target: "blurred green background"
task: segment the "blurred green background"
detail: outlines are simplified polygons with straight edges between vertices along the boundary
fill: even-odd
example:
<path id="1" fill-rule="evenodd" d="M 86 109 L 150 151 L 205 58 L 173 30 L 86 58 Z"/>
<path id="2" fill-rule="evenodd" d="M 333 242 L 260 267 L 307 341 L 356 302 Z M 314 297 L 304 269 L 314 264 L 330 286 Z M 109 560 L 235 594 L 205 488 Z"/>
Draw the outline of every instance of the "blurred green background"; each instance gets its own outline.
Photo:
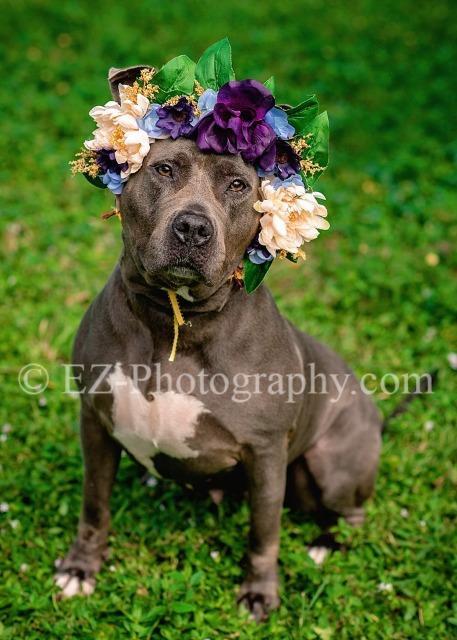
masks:
<path id="1" fill-rule="evenodd" d="M 0 96 L 0 253 L 0 370 L 2 397 L 0 404 L 0 638 L 212 638 L 390 638 L 457 638 L 457 618 L 451 582 L 456 559 L 451 520 L 455 515 L 456 455 L 455 362 L 450 355 L 457 350 L 456 221 L 456 92 L 457 14 L 455 3 L 391 0 L 246 2 L 242 0 L 149 2 L 1 0 L 0 41 L 4 74 Z M 440 370 L 437 392 L 413 403 L 408 413 L 395 421 L 386 437 L 376 496 L 369 504 L 367 524 L 358 532 L 339 527 L 339 537 L 353 548 L 346 554 L 335 554 L 319 569 L 307 557 L 306 544 L 319 532 L 313 522 L 285 513 L 281 550 L 282 607 L 260 628 L 238 615 L 234 603 L 247 531 L 247 509 L 228 502 L 216 509 L 168 483 L 142 488 L 132 462 L 124 460 L 113 500 L 112 555 L 91 599 L 57 602 L 52 581 L 53 561 L 64 553 L 74 534 L 80 503 L 81 466 L 77 436 L 78 404 L 62 391 L 62 363 L 69 361 L 72 338 L 85 308 L 107 278 L 121 248 L 117 221 L 101 222 L 98 214 L 111 206 L 110 196 L 69 175 L 67 163 L 93 128 L 87 111 L 108 99 L 107 68 L 142 63 L 158 65 L 183 52 L 196 59 L 208 44 L 229 35 L 237 76 L 264 80 L 274 73 L 279 102 L 295 102 L 316 91 L 331 120 L 331 162 L 318 187 L 327 195 L 331 228 L 307 249 L 308 261 L 298 267 L 280 263 L 267 276 L 281 310 L 300 327 L 337 349 L 361 375 Z M 31 361 L 48 366 L 52 382 L 45 393 L 34 397 L 21 392 L 16 381 L 19 369 Z M 379 392 L 375 397 L 385 414 L 397 403 L 400 396 Z"/>

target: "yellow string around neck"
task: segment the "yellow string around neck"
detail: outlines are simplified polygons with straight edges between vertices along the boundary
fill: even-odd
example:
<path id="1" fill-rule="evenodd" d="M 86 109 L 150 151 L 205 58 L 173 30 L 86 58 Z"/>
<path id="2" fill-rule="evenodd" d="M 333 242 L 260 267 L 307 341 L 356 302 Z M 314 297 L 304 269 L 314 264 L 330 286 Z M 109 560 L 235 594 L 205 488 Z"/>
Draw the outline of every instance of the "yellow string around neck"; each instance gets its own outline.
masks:
<path id="1" fill-rule="evenodd" d="M 169 362 L 173 362 L 175 359 L 177 348 L 179 333 L 179 327 L 186 324 L 181 311 L 179 305 L 176 294 L 176 292 L 167 289 L 167 292 L 173 312 L 174 334 L 173 342 L 172 347 L 169 358 Z"/>

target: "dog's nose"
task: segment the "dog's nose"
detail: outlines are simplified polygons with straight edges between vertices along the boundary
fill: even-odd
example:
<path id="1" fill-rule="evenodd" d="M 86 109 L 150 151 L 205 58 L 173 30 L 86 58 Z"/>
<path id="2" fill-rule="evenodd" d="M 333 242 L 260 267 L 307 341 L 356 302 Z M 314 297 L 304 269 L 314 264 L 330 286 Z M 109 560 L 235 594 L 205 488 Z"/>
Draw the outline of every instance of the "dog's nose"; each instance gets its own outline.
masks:
<path id="1" fill-rule="evenodd" d="M 202 215 L 188 212 L 179 214 L 174 220 L 172 224 L 172 228 L 175 235 L 182 243 L 191 246 L 201 246 L 209 241 L 213 234 L 213 228 L 209 219 Z"/>

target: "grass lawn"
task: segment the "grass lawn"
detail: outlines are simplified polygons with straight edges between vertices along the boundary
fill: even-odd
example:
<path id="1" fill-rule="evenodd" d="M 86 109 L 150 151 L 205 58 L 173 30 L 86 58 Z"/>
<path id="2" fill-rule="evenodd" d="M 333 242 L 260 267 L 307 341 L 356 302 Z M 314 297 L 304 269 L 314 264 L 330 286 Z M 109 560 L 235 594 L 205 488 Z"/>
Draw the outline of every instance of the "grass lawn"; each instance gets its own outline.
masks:
<path id="1" fill-rule="evenodd" d="M 456 221 L 456 131 L 450 128 L 457 112 L 455 74 L 457 15 L 454 2 L 422 3 L 411 0 L 356 0 L 352 3 L 283 0 L 250 3 L 243 0 L 160 2 L 3 0 L 0 39 L 5 77 L 0 97 L 0 238 L 0 399 L 0 639 L 232 639 L 448 639 L 457 637 L 455 530 L 451 526 L 456 513 L 456 373 L 449 364 L 448 354 L 457 350 Z M 146 62 L 160 64 L 181 52 L 196 58 L 208 44 L 226 35 L 231 38 L 237 76 L 265 79 L 274 73 L 279 101 L 296 103 L 303 94 L 317 92 L 332 121 L 331 165 L 319 186 L 327 195 L 331 229 L 309 248 L 305 265 L 276 264 L 267 278 L 282 311 L 303 329 L 337 349 L 360 374 L 408 373 L 439 369 L 437 392 L 413 402 L 407 413 L 395 420 L 386 434 L 376 495 L 369 505 L 366 526 L 355 532 L 340 524 L 338 537 L 350 545 L 350 552 L 333 554 L 320 569 L 307 557 L 306 544 L 319 532 L 314 522 L 284 513 L 281 552 L 282 606 L 265 625 L 257 626 L 237 612 L 234 602 L 247 535 L 248 509 L 228 501 L 216 508 L 166 481 L 152 487 L 141 486 L 137 468 L 124 457 L 114 493 L 111 554 L 92 598 L 57 601 L 52 579 L 54 559 L 64 554 L 74 535 L 80 506 L 82 466 L 78 449 L 78 402 L 62 392 L 64 363 L 69 361 L 73 336 L 86 306 L 106 280 L 121 248 L 118 221 L 102 222 L 98 214 L 112 205 L 108 195 L 69 175 L 67 162 L 91 130 L 88 109 L 107 100 L 106 68 Z M 29 362 L 43 363 L 50 371 L 50 388 L 40 396 L 25 395 L 16 383 L 19 369 Z M 385 414 L 399 401 L 399 395 L 377 392 L 376 400 Z"/>

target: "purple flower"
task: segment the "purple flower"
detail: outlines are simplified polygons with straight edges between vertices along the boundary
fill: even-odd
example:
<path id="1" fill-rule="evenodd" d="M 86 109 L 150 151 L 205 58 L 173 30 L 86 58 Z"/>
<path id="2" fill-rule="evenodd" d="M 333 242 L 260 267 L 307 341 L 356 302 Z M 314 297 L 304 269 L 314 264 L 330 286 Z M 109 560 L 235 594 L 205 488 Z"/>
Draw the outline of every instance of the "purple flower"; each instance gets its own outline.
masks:
<path id="1" fill-rule="evenodd" d="M 187 98 L 183 96 L 179 99 L 177 103 L 173 105 L 166 105 L 157 109 L 157 121 L 156 126 L 169 134 L 173 140 L 180 136 L 187 135 L 192 130 L 196 120 L 193 109 Z"/>
<path id="2" fill-rule="evenodd" d="M 101 170 L 101 173 L 105 173 L 109 171 L 118 174 L 127 169 L 128 165 L 127 162 L 120 164 L 116 161 L 115 156 L 115 151 L 107 149 L 101 149 L 96 152 L 96 161 L 99 166 Z"/>
<path id="3" fill-rule="evenodd" d="M 195 129 L 197 145 L 201 150 L 218 153 L 240 154 L 246 162 L 253 163 L 257 161 L 268 167 L 274 162 L 274 143 L 276 135 L 273 129 L 264 120 L 265 115 L 274 105 L 274 98 L 264 85 L 254 80 L 230 81 L 219 90 L 213 111 L 201 119 Z"/>
<path id="4" fill-rule="evenodd" d="M 300 158 L 288 143 L 280 139 L 276 140 L 276 157 L 275 159 L 273 173 L 282 180 L 284 180 L 295 174 L 299 173 L 300 169 Z"/>
<path id="5" fill-rule="evenodd" d="M 270 261 L 274 259 L 274 256 L 270 254 L 266 247 L 260 243 L 257 235 L 247 249 L 247 254 L 250 261 L 255 264 L 262 264 Z"/>
<path id="6" fill-rule="evenodd" d="M 276 148 L 277 138 L 275 138 L 270 144 L 261 156 L 257 159 L 258 173 L 260 175 L 265 175 L 273 172 L 275 167 L 276 155 Z"/>

